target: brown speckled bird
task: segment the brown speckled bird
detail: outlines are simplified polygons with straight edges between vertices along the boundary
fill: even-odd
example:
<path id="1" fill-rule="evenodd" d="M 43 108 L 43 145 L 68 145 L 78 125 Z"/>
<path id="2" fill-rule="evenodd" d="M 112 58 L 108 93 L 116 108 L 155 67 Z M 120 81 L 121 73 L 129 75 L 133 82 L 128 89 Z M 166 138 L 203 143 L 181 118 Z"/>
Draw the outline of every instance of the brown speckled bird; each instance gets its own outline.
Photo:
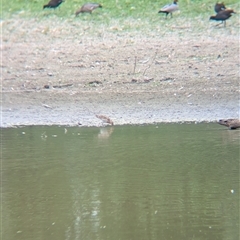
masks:
<path id="1" fill-rule="evenodd" d="M 96 115 L 96 117 L 102 120 L 102 122 L 107 124 L 114 125 L 113 121 L 108 117 L 103 115 Z"/>
<path id="2" fill-rule="evenodd" d="M 222 3 L 216 3 L 214 7 L 214 11 L 217 13 L 221 11 L 226 9 L 225 5 L 222 1 Z"/>
<path id="3" fill-rule="evenodd" d="M 92 11 L 97 8 L 102 8 L 102 5 L 97 3 L 86 3 L 78 10 L 77 10 L 75 14 L 76 16 L 81 13 L 86 13 L 84 12 L 92 14 Z"/>
<path id="4" fill-rule="evenodd" d="M 48 8 L 56 8 L 65 1 L 63 0 L 50 0 L 49 3 L 43 6 L 43 9 Z"/>
<path id="5" fill-rule="evenodd" d="M 210 20 L 221 21 L 220 25 L 222 23 L 224 23 L 224 26 L 226 26 L 226 20 L 230 18 L 232 15 L 230 14 L 235 13 L 234 10 L 230 9 L 226 9 L 226 10 L 221 11 L 216 14 L 218 15 L 212 16 L 211 15 Z"/>
<path id="6" fill-rule="evenodd" d="M 238 119 L 221 119 L 217 122 L 221 125 L 227 126 L 229 129 L 233 130 L 231 129 L 235 129 L 240 128 L 240 120 Z"/>

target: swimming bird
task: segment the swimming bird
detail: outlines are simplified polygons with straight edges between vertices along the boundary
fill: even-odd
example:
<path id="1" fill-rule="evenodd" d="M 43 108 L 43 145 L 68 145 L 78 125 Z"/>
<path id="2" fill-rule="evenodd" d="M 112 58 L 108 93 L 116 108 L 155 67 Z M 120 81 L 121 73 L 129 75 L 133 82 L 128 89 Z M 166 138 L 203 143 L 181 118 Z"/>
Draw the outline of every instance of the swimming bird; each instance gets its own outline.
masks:
<path id="1" fill-rule="evenodd" d="M 218 122 L 218 124 L 222 125 L 227 126 L 230 130 L 240 128 L 240 119 L 220 119 Z"/>
<path id="2" fill-rule="evenodd" d="M 216 16 L 212 16 L 211 15 L 210 20 L 221 21 L 223 21 L 220 24 L 224 22 L 224 26 L 226 26 L 226 20 L 230 18 L 232 15 L 230 14 L 235 13 L 234 10 L 230 9 L 225 9 L 227 10 L 223 10 L 219 12 L 218 12 Z"/>
<path id="3" fill-rule="evenodd" d="M 102 5 L 98 3 L 86 3 L 78 10 L 77 10 L 75 14 L 76 16 L 81 13 L 85 13 L 84 12 L 92 14 L 92 11 L 97 8 L 102 8 Z"/>
<path id="4" fill-rule="evenodd" d="M 94 115 L 98 118 L 101 119 L 103 123 L 108 123 L 106 124 L 114 125 L 113 121 L 108 117 L 103 115 Z"/>
<path id="5" fill-rule="evenodd" d="M 178 0 L 174 0 L 172 4 L 165 5 L 164 7 L 160 9 L 158 13 L 164 13 L 166 14 L 166 18 L 170 12 L 171 18 L 172 16 L 172 12 L 179 10 L 179 8 L 177 4 Z"/>
<path id="6" fill-rule="evenodd" d="M 43 6 L 43 9 L 48 8 L 56 8 L 65 1 L 63 0 L 50 0 L 49 3 Z"/>
<path id="7" fill-rule="evenodd" d="M 222 3 L 216 3 L 214 7 L 215 12 L 217 13 L 221 11 L 226 9 L 225 5 L 222 1 Z"/>

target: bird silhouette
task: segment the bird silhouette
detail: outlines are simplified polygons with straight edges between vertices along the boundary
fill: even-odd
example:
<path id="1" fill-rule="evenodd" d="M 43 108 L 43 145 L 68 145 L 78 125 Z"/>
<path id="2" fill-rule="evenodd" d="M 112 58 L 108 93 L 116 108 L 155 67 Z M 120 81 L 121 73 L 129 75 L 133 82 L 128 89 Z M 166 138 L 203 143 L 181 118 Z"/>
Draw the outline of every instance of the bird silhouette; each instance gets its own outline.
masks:
<path id="1" fill-rule="evenodd" d="M 222 1 L 222 3 L 216 3 L 214 7 L 214 11 L 217 13 L 221 11 L 226 9 L 225 5 Z"/>
<path id="2" fill-rule="evenodd" d="M 102 8 L 102 5 L 98 3 L 86 3 L 78 10 L 77 10 L 75 14 L 76 16 L 81 13 L 86 13 L 84 12 L 92 14 L 92 11 L 97 8 Z"/>
<path id="3" fill-rule="evenodd" d="M 113 121 L 108 117 L 103 115 L 94 115 L 101 120 L 102 120 L 102 122 L 107 124 L 114 125 Z"/>
<path id="4" fill-rule="evenodd" d="M 225 9 L 227 10 L 223 10 L 217 13 L 217 15 L 213 16 L 210 17 L 210 20 L 221 21 L 220 25 L 222 23 L 224 23 L 224 28 L 226 25 L 226 20 L 230 18 L 232 15 L 232 13 L 235 13 L 234 10 L 230 9 Z"/>
<path id="5" fill-rule="evenodd" d="M 65 1 L 63 0 L 51 0 L 47 3 L 49 4 L 44 5 L 43 8 L 43 9 L 48 8 L 56 8 Z"/>
<path id="6" fill-rule="evenodd" d="M 160 9 L 158 13 L 165 13 L 166 15 L 166 19 L 167 17 L 170 12 L 171 18 L 172 16 L 172 12 L 179 10 L 178 3 L 177 5 L 178 0 L 174 0 L 172 4 L 165 5 L 165 6 Z"/>

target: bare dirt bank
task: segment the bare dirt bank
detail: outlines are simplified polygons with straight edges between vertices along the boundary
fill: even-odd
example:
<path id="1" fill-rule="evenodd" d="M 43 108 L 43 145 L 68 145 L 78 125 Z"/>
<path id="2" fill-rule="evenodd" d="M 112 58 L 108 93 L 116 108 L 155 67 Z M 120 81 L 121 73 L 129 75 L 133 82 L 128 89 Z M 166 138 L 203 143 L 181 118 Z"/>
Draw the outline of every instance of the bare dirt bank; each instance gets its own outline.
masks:
<path id="1" fill-rule="evenodd" d="M 2 65 L 2 112 L 1 127 L 10 127 L 16 125 L 49 125 L 53 124 L 68 125 L 96 126 L 101 125 L 100 120 L 96 118 L 94 114 L 102 114 L 111 118 L 115 124 L 138 124 L 160 122 L 199 121 L 214 121 L 220 118 L 238 118 L 240 110 L 239 103 L 239 45 L 238 36 L 223 28 L 215 29 L 214 38 L 211 34 L 203 36 L 203 33 L 181 35 L 177 32 L 162 36 L 158 33 L 147 36 L 131 33 L 106 33 L 99 36 L 77 35 L 49 30 L 47 34 L 43 31 L 44 27 L 36 25 L 32 30 L 31 35 L 26 34 L 28 23 L 23 23 L 21 30 L 12 30 L 14 22 L 3 24 Z"/>

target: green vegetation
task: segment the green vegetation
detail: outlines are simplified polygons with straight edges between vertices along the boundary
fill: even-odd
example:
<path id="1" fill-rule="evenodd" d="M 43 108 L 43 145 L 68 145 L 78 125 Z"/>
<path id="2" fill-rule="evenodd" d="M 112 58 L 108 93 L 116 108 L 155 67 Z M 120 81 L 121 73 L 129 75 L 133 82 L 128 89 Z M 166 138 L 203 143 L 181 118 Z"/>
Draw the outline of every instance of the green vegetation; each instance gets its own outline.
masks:
<path id="1" fill-rule="evenodd" d="M 147 20 L 152 18 L 154 15 L 158 16 L 157 12 L 162 6 L 172 1 L 164 0 L 157 1 L 151 0 L 103 0 L 99 2 L 103 5 L 103 8 L 95 11 L 93 15 L 98 17 L 102 16 L 103 19 L 110 18 L 126 18 L 130 16 L 137 19 L 138 18 Z M 23 17 L 36 17 L 34 16 L 42 17 L 49 16 L 49 14 L 53 14 L 63 18 L 68 18 L 73 16 L 75 12 L 86 1 L 72 0 L 66 0 L 57 10 L 51 9 L 47 9 L 43 10 L 42 6 L 48 2 L 48 0 L 16 0 L 14 1 L 2 0 L 2 5 L 1 18 L 10 18 L 12 15 L 19 14 Z M 179 0 L 179 4 L 182 15 L 187 16 L 197 16 L 200 14 L 213 14 L 213 7 L 216 1 L 212 0 Z M 239 7 L 238 0 L 226 0 L 224 2 L 226 6 L 236 9 Z"/>
<path id="2" fill-rule="evenodd" d="M 19 19 L 32 20 L 35 22 L 44 22 L 48 21 L 53 26 L 58 26 L 62 23 L 64 23 L 66 28 L 77 27 L 75 28 L 88 29 L 88 33 L 94 33 L 101 34 L 107 31 L 139 31 L 147 33 L 158 32 L 163 35 L 176 29 L 183 29 L 183 32 L 202 31 L 206 31 L 206 23 L 209 23 L 209 17 L 214 14 L 214 6 L 217 0 L 179 0 L 179 5 L 180 11 L 173 13 L 173 18 L 166 21 L 165 14 L 158 14 L 158 12 L 162 6 L 171 2 L 173 0 L 161 0 L 157 1 L 153 0 L 103 0 L 98 2 L 104 7 L 101 9 L 96 9 L 91 15 L 87 13 L 75 17 L 75 12 L 87 1 L 73 0 L 66 0 L 56 9 L 43 9 L 43 5 L 48 3 L 49 0 L 16 0 L 14 1 L 2 0 L 1 19 L 19 21 Z M 238 0 L 227 0 L 223 2 L 229 8 L 233 8 L 236 12 L 240 12 Z M 237 32 L 239 18 L 237 14 L 231 18 L 231 25 L 234 29 L 233 34 Z"/>

